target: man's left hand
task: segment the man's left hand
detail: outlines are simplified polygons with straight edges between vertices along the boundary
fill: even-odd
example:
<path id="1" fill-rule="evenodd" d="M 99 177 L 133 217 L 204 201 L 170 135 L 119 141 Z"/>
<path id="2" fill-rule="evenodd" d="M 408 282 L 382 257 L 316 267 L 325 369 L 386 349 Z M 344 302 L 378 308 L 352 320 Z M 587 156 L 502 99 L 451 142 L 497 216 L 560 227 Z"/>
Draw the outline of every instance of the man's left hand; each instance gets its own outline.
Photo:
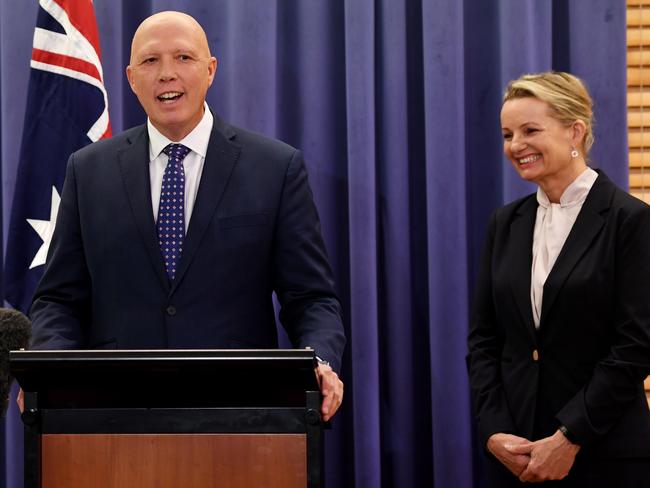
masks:
<path id="1" fill-rule="evenodd" d="M 318 379 L 323 400 L 321 407 L 321 412 L 323 421 L 327 421 L 331 419 L 338 409 L 342 401 L 344 387 L 343 383 L 329 365 L 325 364 L 317 364 L 316 373 Z"/>
<path id="2" fill-rule="evenodd" d="M 508 450 L 513 454 L 529 454 L 531 459 L 527 467 L 521 474 L 519 478 L 522 482 L 540 482 L 550 480 L 560 480 L 567 476 L 575 460 L 576 455 L 581 447 L 572 443 L 558 430 L 552 436 L 541 439 L 537 441 L 511 446 Z"/>

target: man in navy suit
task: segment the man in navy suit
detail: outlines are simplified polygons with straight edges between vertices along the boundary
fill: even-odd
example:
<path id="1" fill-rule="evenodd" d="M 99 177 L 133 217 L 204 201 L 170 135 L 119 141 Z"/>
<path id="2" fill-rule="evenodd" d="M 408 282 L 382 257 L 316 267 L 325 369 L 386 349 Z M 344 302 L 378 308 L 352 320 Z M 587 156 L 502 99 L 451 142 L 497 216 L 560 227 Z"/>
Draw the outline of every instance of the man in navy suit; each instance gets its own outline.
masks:
<path id="1" fill-rule="evenodd" d="M 164 12 L 149 17 L 138 28 L 133 39 L 130 64 L 125 70 L 131 87 L 148 116 L 148 123 L 79 150 L 70 157 L 56 226 L 43 279 L 37 289 L 31 311 L 33 323 L 33 349 L 112 348 L 270 348 L 278 346 L 272 297 L 274 290 L 281 305 L 280 319 L 295 348 L 313 347 L 319 359 L 317 370 L 324 398 L 321 412 L 326 421 L 339 409 L 344 387 L 337 375 L 345 342 L 340 307 L 320 231 L 320 226 L 301 153 L 286 144 L 228 125 L 211 112 L 204 100 L 214 77 L 218 61 L 211 56 L 205 32 L 192 17 L 178 12 Z M 172 242 L 161 225 L 178 217 L 179 237 Z M 176 182 L 181 186 L 178 215 L 168 210 Z M 170 171 L 173 162 L 182 165 L 174 177 Z"/>

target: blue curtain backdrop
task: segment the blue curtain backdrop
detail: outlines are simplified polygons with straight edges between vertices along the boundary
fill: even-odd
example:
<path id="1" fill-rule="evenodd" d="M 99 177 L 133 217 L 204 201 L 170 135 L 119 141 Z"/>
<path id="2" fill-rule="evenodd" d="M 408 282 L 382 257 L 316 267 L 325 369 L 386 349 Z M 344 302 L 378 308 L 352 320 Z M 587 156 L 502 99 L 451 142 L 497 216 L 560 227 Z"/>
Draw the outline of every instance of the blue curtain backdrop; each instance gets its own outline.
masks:
<path id="1" fill-rule="evenodd" d="M 596 142 L 592 161 L 621 186 L 627 186 L 625 90 L 625 2 L 612 0 L 183 0 L 170 1 L 94 0 L 100 35 L 111 119 L 115 133 L 146 120 L 124 77 L 133 32 L 141 20 L 153 12 L 170 9 L 186 11 L 201 21 L 220 66 L 207 101 L 225 120 L 284 140 L 304 150 L 326 241 L 342 299 L 349 342 L 342 376 L 347 388 L 344 405 L 326 439 L 327 486 L 368 488 L 425 486 L 465 488 L 481 486 L 480 452 L 475 444 L 464 361 L 468 306 L 487 219 L 494 208 L 532 190 L 503 162 L 499 118 L 501 92 L 507 81 L 524 73 L 553 69 L 569 70 L 586 80 L 596 101 Z M 37 1 L 0 0 L 0 132 L 3 247 L 10 214 L 23 123 L 30 54 Z M 0 482 L 11 488 L 22 487 L 21 428 L 14 406 L 1 424 Z"/>

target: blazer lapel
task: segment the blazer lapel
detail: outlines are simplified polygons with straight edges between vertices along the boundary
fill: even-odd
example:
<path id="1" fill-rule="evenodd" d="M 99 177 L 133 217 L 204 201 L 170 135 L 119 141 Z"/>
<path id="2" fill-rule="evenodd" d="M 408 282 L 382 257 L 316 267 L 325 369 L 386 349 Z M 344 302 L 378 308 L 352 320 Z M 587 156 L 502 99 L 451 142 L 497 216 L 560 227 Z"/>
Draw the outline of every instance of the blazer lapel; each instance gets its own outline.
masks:
<path id="1" fill-rule="evenodd" d="M 170 288 L 169 280 L 166 274 L 156 232 L 151 201 L 151 192 L 149 172 L 149 153 L 146 126 L 143 125 L 134 132 L 133 136 L 127 139 L 129 145 L 124 149 L 118 152 L 117 156 L 125 188 L 138 230 L 146 248 L 152 265 L 158 277 L 165 288 Z"/>
<path id="2" fill-rule="evenodd" d="M 240 155 L 241 148 L 230 141 L 235 137 L 235 132 L 214 114 L 214 122 L 195 203 L 193 209 L 176 277 L 171 286 L 170 294 L 177 288 L 197 251 L 230 179 L 231 174 Z"/>
<path id="3" fill-rule="evenodd" d="M 511 287 L 515 300 L 523 321 L 531 334 L 533 341 L 537 340 L 533 321 L 530 295 L 533 234 L 537 208 L 537 202 L 534 195 L 523 203 L 516 213 L 516 217 L 511 224 L 509 240 L 510 257 L 509 261 L 512 265 L 512 274 Z"/>
<path id="4" fill-rule="evenodd" d="M 601 214 L 609 208 L 614 187 L 612 183 L 601 173 L 591 189 L 559 255 L 545 283 L 543 292 L 542 311 L 540 319 L 540 330 L 542 330 L 544 322 L 561 288 L 578 262 L 588 249 L 590 244 L 604 225 L 604 220 Z"/>

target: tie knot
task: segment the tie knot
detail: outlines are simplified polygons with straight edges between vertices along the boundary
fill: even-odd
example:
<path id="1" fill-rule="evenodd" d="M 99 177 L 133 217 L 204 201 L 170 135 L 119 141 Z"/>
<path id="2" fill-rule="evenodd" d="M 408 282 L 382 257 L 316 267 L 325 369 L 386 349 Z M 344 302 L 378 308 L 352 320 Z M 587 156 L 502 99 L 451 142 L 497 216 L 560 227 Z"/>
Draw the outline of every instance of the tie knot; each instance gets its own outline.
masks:
<path id="1" fill-rule="evenodd" d="M 168 156 L 170 160 L 174 160 L 180 162 L 185 158 L 190 151 L 190 149 L 182 144 L 173 143 L 166 146 L 162 151 Z"/>

